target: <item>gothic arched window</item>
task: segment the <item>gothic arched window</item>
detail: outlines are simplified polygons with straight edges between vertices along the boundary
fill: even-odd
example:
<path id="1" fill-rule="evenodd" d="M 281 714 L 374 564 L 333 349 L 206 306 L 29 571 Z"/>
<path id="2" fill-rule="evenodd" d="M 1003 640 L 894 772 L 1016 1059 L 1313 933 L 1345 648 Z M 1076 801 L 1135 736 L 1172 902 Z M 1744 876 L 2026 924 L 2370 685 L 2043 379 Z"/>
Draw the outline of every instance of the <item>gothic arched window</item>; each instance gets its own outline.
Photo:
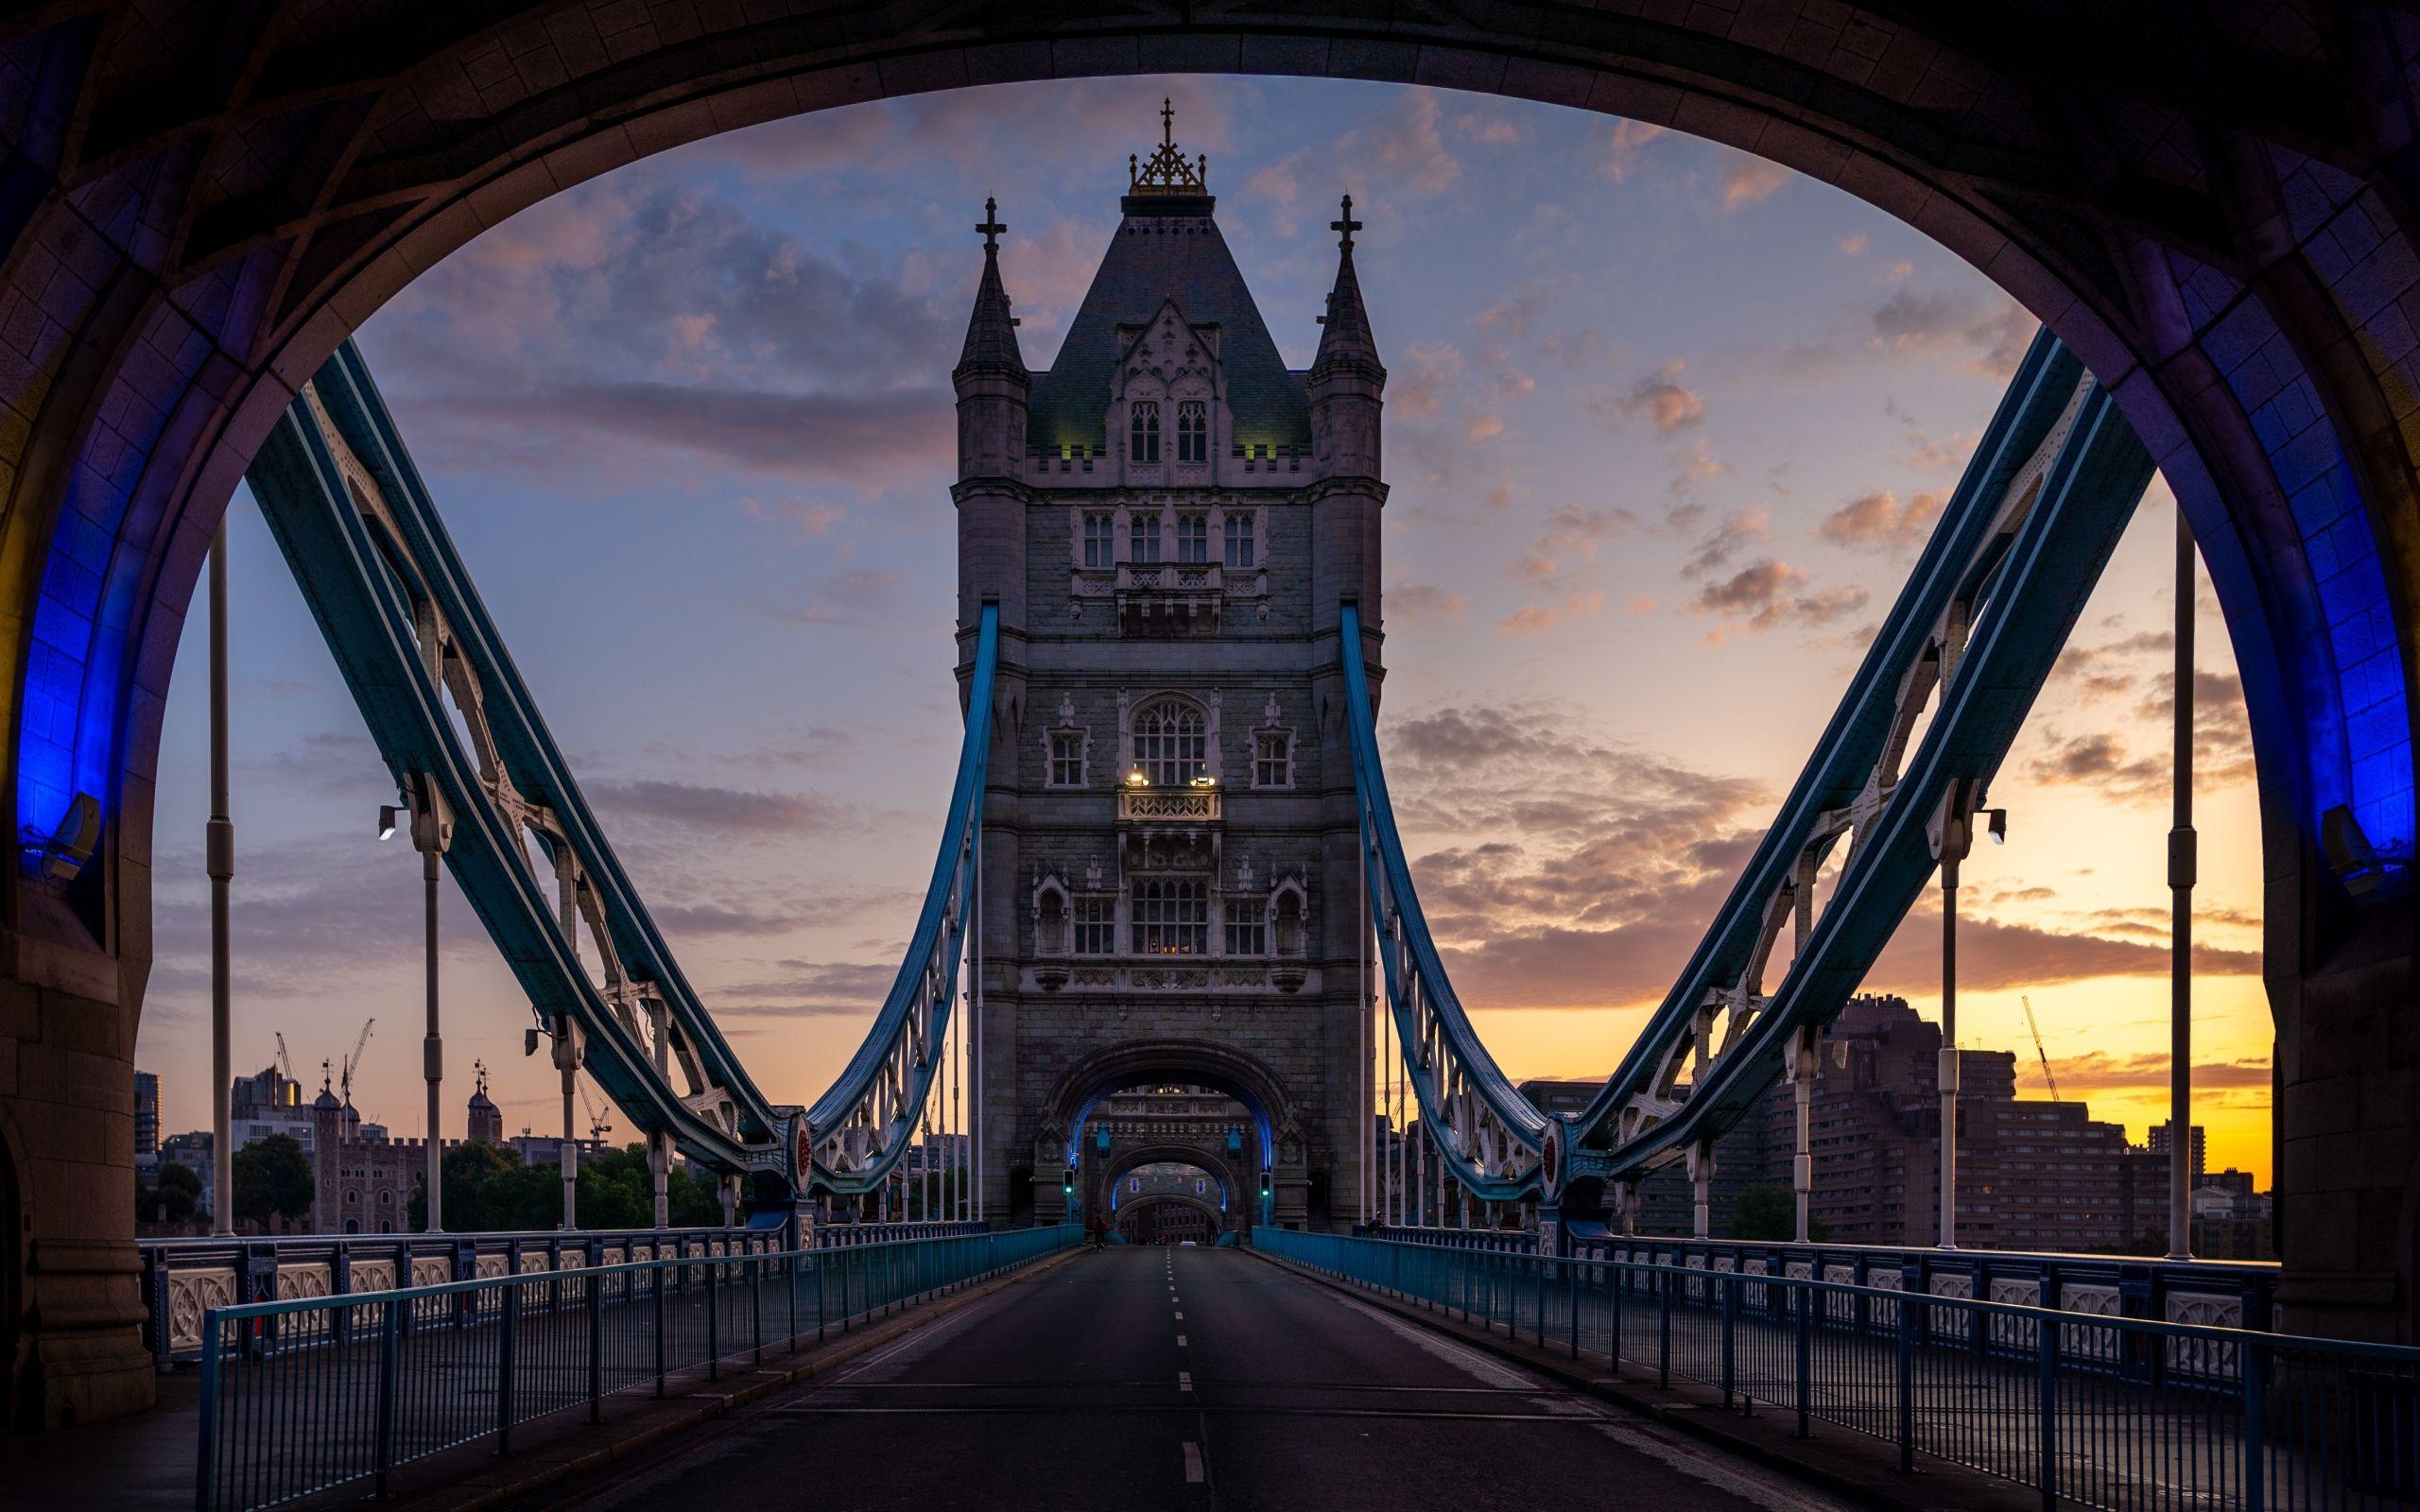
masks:
<path id="1" fill-rule="evenodd" d="M 1159 404 L 1155 401 L 1134 401 L 1131 406 L 1131 441 L 1130 457 L 1132 462 L 1156 464 L 1160 459 L 1160 420 Z"/>
<path id="2" fill-rule="evenodd" d="M 1183 401 L 1178 405 L 1178 444 L 1177 460 L 1181 463 L 1201 463 L 1207 461 L 1207 447 L 1206 403 L 1201 401 Z"/>
<path id="3" fill-rule="evenodd" d="M 1133 715 L 1132 733 L 1135 766 L 1153 786 L 1184 786 L 1206 772 L 1206 726 L 1201 711 L 1187 701 L 1167 697 L 1145 705 Z"/>

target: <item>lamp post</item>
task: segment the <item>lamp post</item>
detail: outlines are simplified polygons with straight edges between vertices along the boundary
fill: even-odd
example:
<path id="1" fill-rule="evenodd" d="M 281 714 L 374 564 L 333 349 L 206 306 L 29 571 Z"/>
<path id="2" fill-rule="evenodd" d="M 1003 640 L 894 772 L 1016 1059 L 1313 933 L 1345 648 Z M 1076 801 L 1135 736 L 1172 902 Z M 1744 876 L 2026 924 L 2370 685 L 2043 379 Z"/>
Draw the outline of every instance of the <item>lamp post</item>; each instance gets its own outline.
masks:
<path id="1" fill-rule="evenodd" d="M 2197 878 L 2197 843 L 2192 806 L 2195 546 L 2180 502 L 2175 520 L 2173 715 L 2173 814 L 2169 850 L 2169 880 L 2172 904 L 2169 1260 L 2191 1260 L 2190 1198 L 2191 1168 L 2190 1132 L 2191 979 L 2192 893 Z"/>
<path id="2" fill-rule="evenodd" d="M 439 954 L 439 860 L 451 844 L 451 812 L 428 777 L 415 774 L 406 781 L 403 804 L 380 806 L 378 837 L 383 840 L 394 834 L 399 816 L 408 811 L 412 843 L 422 856 L 425 1001 L 424 1072 L 426 1088 L 426 1232 L 442 1231 L 441 1151 L 441 1132 L 442 1061 Z"/>
<path id="3" fill-rule="evenodd" d="M 1974 815 L 1985 812 L 1993 843 L 2005 843 L 2007 825 L 2006 809 L 1980 810 L 1984 788 L 1978 779 L 1954 779 L 1930 833 L 1933 852 L 1940 865 L 1943 898 L 1942 1009 L 1943 1044 L 1939 1053 L 1937 1076 L 1940 1100 L 1939 1247 L 1956 1248 L 1956 1174 L 1961 1066 L 1956 1037 L 1957 958 L 1956 954 L 1957 897 L 1961 864 L 1972 849 Z"/>
<path id="4" fill-rule="evenodd" d="M 231 1235 L 233 1217 L 231 1089 L 232 1060 L 231 887 L 233 855 L 229 748 L 230 710 L 227 599 L 227 532 L 223 519 L 209 552 L 210 816 L 206 827 L 206 868 L 211 889 L 213 1100 L 213 1232 Z"/>

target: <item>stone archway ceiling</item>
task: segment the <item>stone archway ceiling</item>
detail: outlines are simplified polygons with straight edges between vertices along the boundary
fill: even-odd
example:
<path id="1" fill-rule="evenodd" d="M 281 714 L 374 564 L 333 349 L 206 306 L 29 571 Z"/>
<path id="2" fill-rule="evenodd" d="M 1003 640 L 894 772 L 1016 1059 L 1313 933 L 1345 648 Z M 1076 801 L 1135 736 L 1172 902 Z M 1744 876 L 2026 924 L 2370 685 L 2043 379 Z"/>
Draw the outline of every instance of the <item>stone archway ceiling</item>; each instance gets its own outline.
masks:
<path id="1" fill-rule="evenodd" d="M 203 548 L 255 440 L 335 343 L 421 268 L 521 206 L 639 156 L 720 130 L 829 106 L 984 82 L 1175 70 L 1323 75 L 1499 93 L 1628 115 L 1743 146 L 1861 196 L 1961 252 L 2044 317 L 2120 396 L 2183 499 L 2230 615 L 2273 806 L 2307 826 L 2341 803 L 2383 845 L 2412 839 L 2411 713 L 2398 626 L 2420 571 L 2414 301 L 2412 16 L 2356 0 L 2199 9 L 1899 3 L 1694 11 L 1670 22 L 1500 0 L 1439 10 L 1273 3 L 1203 15 L 1106 3 L 843 5 L 777 19 L 596 0 L 527 7 L 439 0 L 164 5 L 63 0 L 0 26 L 0 497 L 6 500 L 8 648 L 20 662 L 15 819 L 47 831 L 78 792 L 147 805 L 159 699 Z M 147 860 L 147 843 L 115 829 L 121 862 Z"/>

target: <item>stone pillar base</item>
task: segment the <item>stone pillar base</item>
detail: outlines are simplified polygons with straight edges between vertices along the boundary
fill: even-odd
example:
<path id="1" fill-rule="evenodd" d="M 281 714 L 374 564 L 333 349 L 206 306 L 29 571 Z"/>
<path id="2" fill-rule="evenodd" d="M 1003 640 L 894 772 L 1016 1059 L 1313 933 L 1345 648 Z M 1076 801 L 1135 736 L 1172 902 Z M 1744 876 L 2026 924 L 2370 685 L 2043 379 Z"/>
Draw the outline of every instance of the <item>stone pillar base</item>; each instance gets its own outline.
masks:
<path id="1" fill-rule="evenodd" d="M 149 1409 L 157 1400 L 157 1366 L 140 1339 L 145 1312 L 141 1299 L 139 1252 L 133 1244 L 37 1241 L 27 1280 L 25 1394 L 18 1405 L 19 1428 L 49 1430 Z"/>

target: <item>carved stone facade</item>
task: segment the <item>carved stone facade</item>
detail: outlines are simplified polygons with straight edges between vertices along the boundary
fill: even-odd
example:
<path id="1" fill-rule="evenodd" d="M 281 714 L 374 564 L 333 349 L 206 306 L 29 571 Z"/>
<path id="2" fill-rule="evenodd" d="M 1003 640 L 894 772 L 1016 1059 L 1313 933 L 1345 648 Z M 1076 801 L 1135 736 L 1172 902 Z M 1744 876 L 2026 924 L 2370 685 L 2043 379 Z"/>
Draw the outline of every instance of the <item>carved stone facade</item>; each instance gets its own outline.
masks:
<path id="1" fill-rule="evenodd" d="M 1346 246 L 1313 366 L 1288 369 L 1219 233 L 1201 177 L 1166 140 L 1122 200 L 1123 216 L 1050 371 L 1027 371 L 991 250 L 959 369 L 961 644 L 970 649 L 982 603 L 1000 604 L 997 734 L 985 809 L 982 1021 L 985 1194 L 994 1218 L 1059 1217 L 1087 1123 L 1121 1089 L 1159 1084 L 1203 1087 L 1234 1101 L 1246 1137 L 1235 1160 L 1247 1199 L 1269 1168 L 1276 1221 L 1318 1227 L 1353 1222 L 1363 1099 L 1359 889 L 1351 769 L 1340 712 L 1340 605 L 1352 600 L 1376 624 L 1380 368 Z"/>

